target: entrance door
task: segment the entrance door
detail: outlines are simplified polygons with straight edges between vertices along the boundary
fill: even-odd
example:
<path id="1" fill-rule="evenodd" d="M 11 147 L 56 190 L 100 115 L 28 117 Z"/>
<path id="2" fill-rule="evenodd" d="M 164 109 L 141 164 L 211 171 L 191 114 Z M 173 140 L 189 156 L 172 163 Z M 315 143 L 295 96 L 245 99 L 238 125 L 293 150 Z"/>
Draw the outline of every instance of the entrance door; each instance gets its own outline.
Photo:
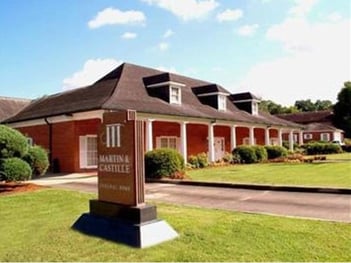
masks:
<path id="1" fill-rule="evenodd" d="M 225 138 L 223 137 L 214 137 L 214 143 L 215 161 L 220 160 L 224 157 L 225 153 Z"/>

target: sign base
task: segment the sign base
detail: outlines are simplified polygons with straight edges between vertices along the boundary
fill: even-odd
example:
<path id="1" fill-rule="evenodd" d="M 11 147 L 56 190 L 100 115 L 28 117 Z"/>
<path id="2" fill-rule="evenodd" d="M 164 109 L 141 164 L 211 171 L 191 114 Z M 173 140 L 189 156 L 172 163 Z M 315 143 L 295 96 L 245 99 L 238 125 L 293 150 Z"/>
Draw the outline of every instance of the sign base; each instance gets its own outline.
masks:
<path id="1" fill-rule="evenodd" d="M 133 207 L 95 200 L 90 200 L 90 213 L 85 213 L 80 216 L 77 221 L 73 224 L 72 228 L 88 235 L 99 237 L 104 239 L 129 245 L 134 247 L 143 248 L 151 246 L 176 238 L 178 234 L 166 221 L 157 219 L 156 212 L 156 206 L 147 205 L 139 207 Z"/>

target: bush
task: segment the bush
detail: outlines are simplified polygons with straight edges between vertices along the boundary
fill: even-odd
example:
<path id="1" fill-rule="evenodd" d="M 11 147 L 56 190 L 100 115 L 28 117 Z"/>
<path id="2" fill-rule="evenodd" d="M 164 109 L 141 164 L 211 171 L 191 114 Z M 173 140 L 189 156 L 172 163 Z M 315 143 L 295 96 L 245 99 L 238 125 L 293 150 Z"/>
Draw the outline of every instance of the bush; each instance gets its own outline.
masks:
<path id="1" fill-rule="evenodd" d="M 49 166 L 48 154 L 46 150 L 40 146 L 36 145 L 31 147 L 30 147 L 28 152 L 23 158 L 30 166 L 32 170 L 32 175 L 39 176 L 41 176 L 45 174 Z"/>
<path id="2" fill-rule="evenodd" d="M 305 144 L 304 147 L 308 155 L 323 154 L 341 153 L 342 151 L 341 146 L 336 144 L 330 143 L 310 142 L 312 143 Z"/>
<path id="3" fill-rule="evenodd" d="M 343 151 L 346 152 L 351 152 L 351 145 L 347 144 L 341 146 Z"/>
<path id="4" fill-rule="evenodd" d="M 286 157 L 288 154 L 288 152 L 286 148 L 281 146 L 270 146 L 266 145 L 268 146 L 264 146 L 266 150 L 267 154 L 269 160 L 277 158 Z"/>
<path id="5" fill-rule="evenodd" d="M 255 163 L 257 162 L 257 158 L 255 150 L 252 146 L 250 146 L 243 145 L 238 147 L 233 150 L 233 155 L 237 155 L 240 156 L 240 162 L 249 164 L 251 163 Z"/>
<path id="6" fill-rule="evenodd" d="M 4 178 L 1 178 L 7 181 L 21 181 L 30 179 L 31 177 L 32 172 L 30 167 L 28 163 L 16 157 L 11 158 L 3 159 L 1 163 L 1 173 Z"/>
<path id="7" fill-rule="evenodd" d="M 181 154 L 175 150 L 171 149 L 157 149 L 152 151 L 147 152 L 145 156 L 145 169 L 146 177 L 152 178 L 173 177 L 177 174 L 184 171 L 184 160 Z"/>
<path id="8" fill-rule="evenodd" d="M 208 157 L 206 153 L 199 153 L 201 154 L 193 155 L 189 156 L 188 161 L 188 162 L 192 167 L 193 168 L 203 168 L 208 166 Z"/>
<path id="9" fill-rule="evenodd" d="M 267 160 L 267 152 L 264 146 L 263 146 L 255 145 L 257 146 L 252 146 L 255 152 L 257 160 L 257 162 L 262 162 Z"/>
<path id="10" fill-rule="evenodd" d="M 9 127 L 4 125 L 0 125 L 0 158 L 6 158 L 17 157 L 22 158 L 28 151 L 29 146 L 27 140 L 27 138 L 18 131 Z"/>
<path id="11" fill-rule="evenodd" d="M 222 159 L 224 161 L 222 162 L 229 163 L 233 163 L 233 154 L 231 153 L 226 152 Z"/>

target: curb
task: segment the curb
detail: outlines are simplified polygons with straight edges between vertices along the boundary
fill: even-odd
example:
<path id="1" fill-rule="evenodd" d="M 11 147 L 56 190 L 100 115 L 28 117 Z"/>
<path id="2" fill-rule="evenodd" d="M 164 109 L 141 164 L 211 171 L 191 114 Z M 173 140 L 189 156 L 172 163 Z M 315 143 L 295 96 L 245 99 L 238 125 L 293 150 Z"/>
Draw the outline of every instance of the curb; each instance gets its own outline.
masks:
<path id="1" fill-rule="evenodd" d="M 216 182 L 194 181 L 187 180 L 167 179 L 146 179 L 146 183 L 160 183 L 171 184 L 184 185 L 201 186 L 208 187 L 229 188 L 238 189 L 261 190 L 281 191 L 296 192 L 319 193 L 340 194 L 344 194 L 351 195 L 351 188 L 342 188 L 320 187 L 313 187 L 291 186 L 276 185 L 254 184 L 228 183 L 224 182 Z"/>

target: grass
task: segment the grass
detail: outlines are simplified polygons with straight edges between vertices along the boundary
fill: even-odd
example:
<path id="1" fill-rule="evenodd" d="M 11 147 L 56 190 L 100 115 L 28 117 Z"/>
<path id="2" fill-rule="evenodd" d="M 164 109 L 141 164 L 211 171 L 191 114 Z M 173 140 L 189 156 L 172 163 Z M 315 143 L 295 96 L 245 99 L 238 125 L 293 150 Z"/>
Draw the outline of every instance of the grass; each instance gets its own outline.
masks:
<path id="1" fill-rule="evenodd" d="M 351 224 L 301 219 L 297 219 L 214 210 L 163 204 L 158 204 L 159 218 L 164 219 L 178 231 L 180 237 L 157 246 L 141 250 L 110 242 L 97 238 L 86 236 L 69 228 L 80 215 L 88 210 L 88 200 L 95 197 L 93 195 L 69 191 L 48 189 L 34 192 L 0 197 L 0 216 L 1 220 L 0 229 L 1 240 L 0 245 L 0 261 L 351 261 Z"/>
<path id="2" fill-rule="evenodd" d="M 339 154 L 327 155 L 327 162 L 305 163 L 270 163 L 243 165 L 234 165 L 202 169 L 196 169 L 187 171 L 187 174 L 192 180 L 205 181 L 228 182 L 243 183 L 270 184 L 277 185 L 293 185 L 316 186 L 341 187 L 351 188 L 351 153 L 345 153 L 343 154 Z"/>

